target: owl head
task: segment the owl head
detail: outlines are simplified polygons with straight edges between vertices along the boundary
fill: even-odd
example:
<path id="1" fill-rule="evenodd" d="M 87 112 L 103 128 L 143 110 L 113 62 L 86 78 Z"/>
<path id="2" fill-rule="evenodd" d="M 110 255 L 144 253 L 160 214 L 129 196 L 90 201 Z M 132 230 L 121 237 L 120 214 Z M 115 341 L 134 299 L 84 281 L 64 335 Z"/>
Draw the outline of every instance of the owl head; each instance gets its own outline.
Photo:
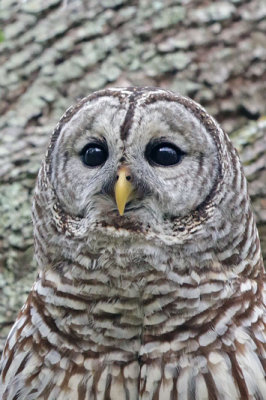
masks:
<path id="1" fill-rule="evenodd" d="M 134 237 L 141 241 L 153 240 L 157 238 L 160 242 L 180 244 L 191 241 L 196 243 L 203 233 L 215 242 L 217 233 L 230 229 L 224 225 L 229 220 L 236 230 L 241 222 L 237 206 L 247 196 L 244 178 L 237 155 L 229 139 L 216 122 L 200 105 L 189 99 L 165 90 L 146 87 L 148 88 L 120 88 L 108 89 L 93 93 L 66 111 L 53 133 L 45 160 L 40 172 L 35 195 L 35 204 L 33 218 L 35 225 L 44 220 L 46 225 L 51 225 L 51 235 L 57 230 L 67 236 L 92 239 L 97 234 L 123 238 Z"/>

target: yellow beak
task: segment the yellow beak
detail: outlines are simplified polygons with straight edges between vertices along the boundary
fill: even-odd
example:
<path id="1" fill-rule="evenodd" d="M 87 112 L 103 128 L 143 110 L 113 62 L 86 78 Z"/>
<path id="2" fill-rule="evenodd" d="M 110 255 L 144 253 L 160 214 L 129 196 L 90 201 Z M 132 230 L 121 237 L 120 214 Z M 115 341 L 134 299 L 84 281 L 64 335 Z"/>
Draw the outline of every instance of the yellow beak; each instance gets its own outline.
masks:
<path id="1" fill-rule="evenodd" d="M 121 216 L 124 214 L 124 210 L 127 203 L 132 199 L 133 187 L 130 181 L 131 177 L 129 169 L 127 166 L 122 166 L 119 170 L 117 174 L 117 181 L 114 188 L 115 192 L 115 198 L 119 213 Z"/>

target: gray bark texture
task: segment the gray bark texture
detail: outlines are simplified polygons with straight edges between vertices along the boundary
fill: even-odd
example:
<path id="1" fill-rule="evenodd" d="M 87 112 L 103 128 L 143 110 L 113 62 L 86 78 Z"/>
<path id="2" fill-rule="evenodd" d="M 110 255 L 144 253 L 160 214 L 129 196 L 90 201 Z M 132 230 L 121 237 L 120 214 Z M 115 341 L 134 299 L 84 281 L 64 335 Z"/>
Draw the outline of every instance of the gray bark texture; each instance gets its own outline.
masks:
<path id="1" fill-rule="evenodd" d="M 33 245 L 31 215 L 32 193 L 37 173 L 50 135 L 56 123 L 66 108 L 91 92 L 109 86 L 146 85 L 159 86 L 179 92 L 198 101 L 213 115 L 230 135 L 240 155 L 249 184 L 249 190 L 257 220 L 264 256 L 266 252 L 266 139 L 266 73 L 265 69 L 266 53 L 265 37 L 266 25 L 266 0 L 238 0 L 224 1 L 196 0 L 138 0 L 1 0 L 0 5 L 0 115 L 0 250 L 0 353 L 7 334 L 36 276 L 36 267 L 33 257 Z"/>

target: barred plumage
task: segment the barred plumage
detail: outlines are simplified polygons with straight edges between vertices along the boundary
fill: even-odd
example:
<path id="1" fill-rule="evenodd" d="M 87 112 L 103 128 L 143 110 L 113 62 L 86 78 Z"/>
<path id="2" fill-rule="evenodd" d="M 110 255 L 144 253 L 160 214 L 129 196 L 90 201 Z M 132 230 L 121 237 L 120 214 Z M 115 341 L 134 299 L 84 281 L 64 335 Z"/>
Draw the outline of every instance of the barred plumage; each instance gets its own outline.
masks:
<path id="1" fill-rule="evenodd" d="M 4 400 L 62 400 L 138 399 L 145 400 L 266 399 L 265 362 L 265 276 L 258 235 L 247 192 L 247 184 L 236 152 L 227 136 L 203 108 L 191 100 L 162 89 L 148 88 L 116 88 L 95 92 L 65 112 L 53 133 L 48 151 L 39 173 L 33 205 L 33 216 L 36 256 L 39 266 L 39 275 L 8 337 L 1 364 L 1 380 L 0 397 Z M 99 165 L 85 165 L 83 149 L 92 148 L 105 157 Z M 130 185 L 130 194 L 125 199 L 125 211 L 119 211 L 117 182 L 123 179 L 123 187 Z M 176 162 L 167 165 L 161 154 L 166 151 Z"/>

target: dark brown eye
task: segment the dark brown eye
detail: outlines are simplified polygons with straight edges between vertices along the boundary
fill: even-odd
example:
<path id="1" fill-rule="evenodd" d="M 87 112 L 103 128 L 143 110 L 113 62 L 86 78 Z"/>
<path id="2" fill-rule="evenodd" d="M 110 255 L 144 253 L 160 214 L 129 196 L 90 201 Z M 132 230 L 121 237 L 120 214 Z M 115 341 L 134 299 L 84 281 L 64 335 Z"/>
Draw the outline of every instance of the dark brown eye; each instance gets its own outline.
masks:
<path id="1" fill-rule="evenodd" d="M 177 147 L 171 143 L 163 142 L 155 144 L 151 145 L 148 145 L 146 152 L 146 157 L 150 163 L 162 166 L 169 166 L 177 164 L 180 162 L 184 154 L 184 152 Z"/>
<path id="2" fill-rule="evenodd" d="M 108 157 L 108 152 L 106 148 L 102 145 L 100 144 L 92 143 L 87 145 L 86 145 L 81 152 L 81 158 L 84 164 L 91 167 L 96 167 L 104 164 Z"/>

